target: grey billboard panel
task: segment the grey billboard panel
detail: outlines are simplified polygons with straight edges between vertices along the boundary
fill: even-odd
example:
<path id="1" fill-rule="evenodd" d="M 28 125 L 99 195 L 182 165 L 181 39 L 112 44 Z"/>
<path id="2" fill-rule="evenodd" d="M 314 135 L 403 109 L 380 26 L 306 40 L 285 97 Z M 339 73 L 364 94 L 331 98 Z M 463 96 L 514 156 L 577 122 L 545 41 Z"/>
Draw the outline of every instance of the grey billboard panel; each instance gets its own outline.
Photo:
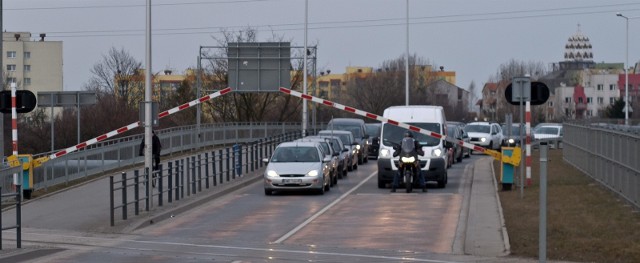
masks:
<path id="1" fill-rule="evenodd" d="M 250 43 L 238 42 L 228 43 L 227 52 L 229 75 L 229 86 L 238 91 L 254 92 L 259 91 L 278 92 L 280 87 L 290 87 L 291 71 L 291 47 L 289 42 L 254 42 Z"/>
<path id="2" fill-rule="evenodd" d="M 38 106 L 45 107 L 63 107 L 68 106 L 87 105 L 92 105 L 96 103 L 96 93 L 87 91 L 86 92 L 78 91 L 62 91 L 58 92 L 38 92 L 37 96 Z"/>

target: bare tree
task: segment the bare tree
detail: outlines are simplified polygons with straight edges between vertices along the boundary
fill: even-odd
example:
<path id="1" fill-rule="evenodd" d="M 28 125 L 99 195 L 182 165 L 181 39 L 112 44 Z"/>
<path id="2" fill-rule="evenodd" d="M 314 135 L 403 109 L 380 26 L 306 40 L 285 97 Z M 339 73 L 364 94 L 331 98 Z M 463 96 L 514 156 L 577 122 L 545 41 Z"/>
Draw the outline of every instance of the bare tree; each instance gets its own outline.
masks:
<path id="1" fill-rule="evenodd" d="M 123 48 L 119 50 L 113 47 L 107 53 L 102 55 L 102 60 L 96 63 L 90 70 L 93 75 L 85 86 L 85 89 L 103 91 L 107 93 L 116 95 L 125 101 L 134 102 L 141 101 L 144 95 L 139 85 L 144 85 L 144 79 L 140 73 L 142 66 L 142 62 L 138 61 Z"/>

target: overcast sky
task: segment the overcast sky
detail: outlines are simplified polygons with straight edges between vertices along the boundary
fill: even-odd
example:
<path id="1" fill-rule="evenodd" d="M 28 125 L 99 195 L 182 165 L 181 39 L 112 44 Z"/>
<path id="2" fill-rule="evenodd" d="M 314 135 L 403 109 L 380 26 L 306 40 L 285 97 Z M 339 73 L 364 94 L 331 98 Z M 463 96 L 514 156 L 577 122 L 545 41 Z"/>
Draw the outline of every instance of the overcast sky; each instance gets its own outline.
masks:
<path id="1" fill-rule="evenodd" d="M 640 16 L 640 2 L 632 0 L 528 0 L 449 0 L 445 1 L 409 0 L 409 52 L 456 73 L 458 86 L 467 89 L 473 80 L 478 90 L 496 73 L 499 66 L 511 60 L 542 62 L 546 64 L 562 61 L 567 39 L 579 30 L 591 39 L 595 62 L 625 62 L 625 19 L 615 16 L 618 11 L 631 18 Z M 36 39 L 40 33 L 47 33 L 47 40 L 63 42 L 64 90 L 80 90 L 91 76 L 90 69 L 112 47 L 123 48 L 145 65 L 145 0 L 3 0 L 4 31 L 27 31 Z M 188 67 L 196 67 L 199 46 L 218 46 L 211 36 L 220 36 L 220 30 L 232 31 L 250 27 L 259 30 L 258 39 L 266 42 L 274 33 L 298 46 L 304 45 L 305 0 L 152 0 L 152 70 L 157 73 L 169 68 L 180 74 Z M 384 61 L 402 57 L 406 49 L 406 0 L 308 0 L 308 43 L 318 45 L 318 69 L 341 73 L 349 66 L 368 66 L 376 68 Z M 629 19 L 629 63 L 632 64 L 640 58 L 640 19 Z"/>

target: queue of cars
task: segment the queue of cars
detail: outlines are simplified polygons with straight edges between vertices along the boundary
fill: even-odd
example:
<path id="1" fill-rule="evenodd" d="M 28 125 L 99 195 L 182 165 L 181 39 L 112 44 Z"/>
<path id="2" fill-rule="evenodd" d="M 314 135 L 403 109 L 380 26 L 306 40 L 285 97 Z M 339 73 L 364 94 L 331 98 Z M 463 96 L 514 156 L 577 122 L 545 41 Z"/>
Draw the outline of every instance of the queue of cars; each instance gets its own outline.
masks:
<path id="1" fill-rule="evenodd" d="M 388 123 L 368 123 L 356 118 L 336 118 L 329 122 L 327 130 L 323 130 L 314 135 L 278 145 L 270 158 L 262 159 L 267 165 L 264 175 L 264 187 L 266 196 L 278 191 L 307 190 L 322 194 L 338 184 L 338 180 L 347 176 L 348 172 L 358 169 L 359 165 L 368 162 L 369 158 L 377 159 L 378 169 L 378 188 L 385 188 L 390 184 L 398 168 L 397 157 L 393 157 L 393 142 L 401 141 L 407 129 Z M 462 141 L 498 151 L 507 141 L 510 146 L 519 142 L 520 125 L 516 124 L 509 126 L 488 122 L 472 122 L 467 124 L 460 122 L 446 121 L 442 107 L 436 106 L 394 106 L 385 110 L 384 117 L 393 120 L 405 123 Z M 447 186 L 448 176 L 447 169 L 456 163 L 471 156 L 472 150 L 459 144 L 439 139 L 416 132 L 412 132 L 414 137 L 422 147 L 425 156 L 418 156 L 419 165 L 427 181 L 435 181 L 440 188 Z M 562 124 L 543 124 L 533 129 L 535 139 L 541 139 L 553 136 L 562 136 Z"/>

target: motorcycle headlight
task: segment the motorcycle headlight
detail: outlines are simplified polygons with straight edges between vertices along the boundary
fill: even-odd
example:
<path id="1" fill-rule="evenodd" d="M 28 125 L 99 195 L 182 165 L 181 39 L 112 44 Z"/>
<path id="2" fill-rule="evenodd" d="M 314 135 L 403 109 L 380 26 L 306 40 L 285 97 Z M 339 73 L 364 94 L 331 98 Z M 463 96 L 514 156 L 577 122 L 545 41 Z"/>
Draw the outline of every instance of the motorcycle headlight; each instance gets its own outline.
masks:
<path id="1" fill-rule="evenodd" d="M 318 170 L 313 170 L 309 172 L 308 171 L 307 176 L 313 177 L 317 177 L 319 173 L 318 174 Z"/>
<path id="2" fill-rule="evenodd" d="M 277 172 L 273 170 L 269 170 L 268 172 L 267 170 L 267 177 L 278 177 L 278 176 Z"/>
<path id="3" fill-rule="evenodd" d="M 412 157 L 402 157 L 401 160 L 403 163 L 414 163 L 415 161 L 415 157 L 411 156 Z"/>
<path id="4" fill-rule="evenodd" d="M 380 156 L 383 157 L 388 157 L 390 155 L 390 151 L 387 149 L 381 149 L 380 152 Z"/>
<path id="5" fill-rule="evenodd" d="M 361 149 L 361 147 L 358 143 L 358 145 L 356 145 L 356 149 L 359 150 Z"/>
<path id="6" fill-rule="evenodd" d="M 516 141 L 512 138 L 508 139 L 508 141 L 509 144 L 514 144 L 515 142 Z"/>
<path id="7" fill-rule="evenodd" d="M 432 150 L 432 155 L 436 157 L 438 157 L 442 156 L 442 149 L 438 148 Z"/>
<path id="8" fill-rule="evenodd" d="M 481 142 L 486 142 L 487 140 L 487 139 L 483 137 L 481 138 L 480 139 Z"/>

